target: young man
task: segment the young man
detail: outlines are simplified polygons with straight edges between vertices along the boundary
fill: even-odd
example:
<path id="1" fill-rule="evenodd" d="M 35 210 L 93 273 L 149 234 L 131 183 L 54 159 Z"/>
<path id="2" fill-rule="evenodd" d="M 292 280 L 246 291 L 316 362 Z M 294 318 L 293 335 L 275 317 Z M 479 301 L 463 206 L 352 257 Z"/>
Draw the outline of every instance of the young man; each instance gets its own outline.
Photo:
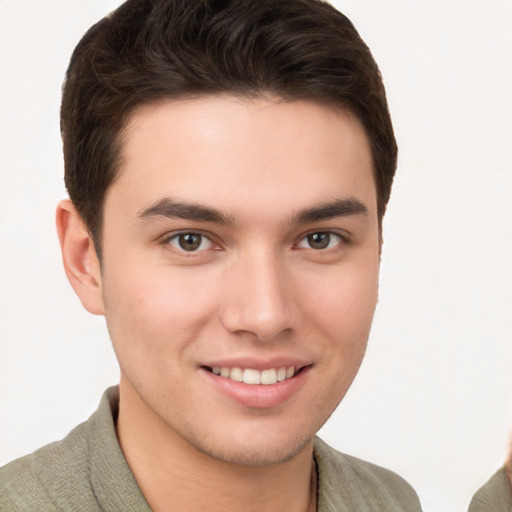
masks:
<path id="1" fill-rule="evenodd" d="M 363 358 L 377 297 L 382 222 L 396 166 L 396 145 L 378 67 L 349 20 L 329 5 L 316 0 L 130 0 L 89 30 L 73 53 L 63 92 L 62 121 L 67 188 L 71 199 L 58 204 L 57 224 L 66 274 L 87 311 L 104 315 L 121 370 L 120 385 L 107 391 L 97 412 L 63 439 L 1 469 L 1 510 L 230 510 L 259 511 L 420 510 L 419 500 L 410 486 L 394 473 L 332 450 L 314 436 L 347 392 Z"/>

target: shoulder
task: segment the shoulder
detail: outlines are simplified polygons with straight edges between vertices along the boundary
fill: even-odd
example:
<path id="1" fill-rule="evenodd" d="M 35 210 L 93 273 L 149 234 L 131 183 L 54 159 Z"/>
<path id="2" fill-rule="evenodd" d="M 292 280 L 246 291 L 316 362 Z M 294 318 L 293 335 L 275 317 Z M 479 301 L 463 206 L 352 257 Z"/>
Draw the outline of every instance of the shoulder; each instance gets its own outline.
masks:
<path id="1" fill-rule="evenodd" d="M 512 509 L 512 489 L 507 479 L 505 468 L 500 468 L 489 480 L 486 484 L 481 487 L 473 497 L 469 506 L 468 512 L 486 512 L 491 510 L 495 512 L 510 512 Z"/>
<path id="2" fill-rule="evenodd" d="M 101 469 L 111 459 L 116 459 L 116 450 L 120 452 L 115 435 L 113 420 L 117 396 L 117 388 L 110 388 L 104 395 L 97 410 L 89 419 L 72 430 L 64 439 L 45 446 L 34 452 L 10 463 L 0 469 L 0 508 L 2 512 L 15 511 L 45 510 L 50 512 L 56 510 L 99 510 L 96 480 L 104 475 Z"/>
<path id="3" fill-rule="evenodd" d="M 421 511 L 421 506 L 417 495 L 413 488 L 401 477 L 392 471 L 348 455 L 339 452 L 317 438 L 315 442 L 315 454 L 319 475 L 319 511 L 328 512 L 342 509 L 355 510 L 406 512 L 416 512 Z"/>
<path id="4" fill-rule="evenodd" d="M 116 437 L 115 426 L 118 410 L 119 393 L 117 386 L 108 389 L 103 396 L 98 409 L 88 420 L 74 429 L 61 441 L 48 445 L 25 457 L 14 461 L 0 469 L 0 508 L 1 512 L 28 511 L 84 511 L 116 510 L 144 512 L 151 511 L 124 457 Z"/>
<path id="5" fill-rule="evenodd" d="M 28 455 L 13 461 L 0 469 L 0 507 L 2 511 L 19 510 L 43 510 L 48 511 L 61 510 L 59 503 L 72 492 L 79 500 L 93 495 L 88 476 L 88 462 L 89 444 L 88 435 L 89 425 L 86 421 L 74 429 L 62 440 L 48 445 Z"/>

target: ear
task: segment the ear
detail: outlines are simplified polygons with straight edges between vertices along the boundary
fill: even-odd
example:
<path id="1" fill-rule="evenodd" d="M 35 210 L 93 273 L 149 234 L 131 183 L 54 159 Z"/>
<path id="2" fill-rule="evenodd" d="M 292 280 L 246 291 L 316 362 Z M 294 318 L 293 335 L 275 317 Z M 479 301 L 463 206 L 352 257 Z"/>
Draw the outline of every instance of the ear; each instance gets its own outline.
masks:
<path id="1" fill-rule="evenodd" d="M 70 200 L 63 200 L 58 205 L 56 213 L 56 222 L 65 272 L 70 283 L 85 309 L 91 313 L 99 315 L 105 314 L 102 296 L 102 283 L 100 265 L 91 236 L 83 221 Z"/>

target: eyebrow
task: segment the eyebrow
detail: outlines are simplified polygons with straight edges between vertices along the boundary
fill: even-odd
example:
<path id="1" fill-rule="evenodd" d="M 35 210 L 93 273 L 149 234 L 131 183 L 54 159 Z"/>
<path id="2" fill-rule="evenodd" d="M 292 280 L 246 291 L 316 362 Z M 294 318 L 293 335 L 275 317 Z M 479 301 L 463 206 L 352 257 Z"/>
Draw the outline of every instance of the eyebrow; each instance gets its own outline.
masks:
<path id="1" fill-rule="evenodd" d="M 355 198 L 347 198 L 345 199 L 339 199 L 300 211 L 297 215 L 294 216 L 293 221 L 298 224 L 320 221 L 330 219 L 337 217 L 343 217 L 357 215 L 367 216 L 369 212 L 367 207 L 362 202 Z"/>
<path id="2" fill-rule="evenodd" d="M 235 223 L 233 218 L 226 215 L 218 210 L 197 204 L 176 201 L 170 198 L 163 198 L 148 207 L 141 210 L 136 216 L 142 221 L 156 217 L 177 218 L 194 221 L 215 223 L 225 225 L 232 225 Z M 368 209 L 360 200 L 353 198 L 347 198 L 345 199 L 339 199 L 302 210 L 292 217 L 292 222 L 296 224 L 301 224 L 325 220 L 337 217 L 342 217 L 356 215 L 368 216 Z"/>
<path id="3" fill-rule="evenodd" d="M 232 219 L 219 211 L 205 206 L 192 203 L 185 203 L 174 200 L 170 198 L 164 198 L 140 211 L 137 216 L 140 220 L 147 220 L 155 217 L 176 218 L 195 221 L 209 222 L 228 225 L 234 223 Z"/>

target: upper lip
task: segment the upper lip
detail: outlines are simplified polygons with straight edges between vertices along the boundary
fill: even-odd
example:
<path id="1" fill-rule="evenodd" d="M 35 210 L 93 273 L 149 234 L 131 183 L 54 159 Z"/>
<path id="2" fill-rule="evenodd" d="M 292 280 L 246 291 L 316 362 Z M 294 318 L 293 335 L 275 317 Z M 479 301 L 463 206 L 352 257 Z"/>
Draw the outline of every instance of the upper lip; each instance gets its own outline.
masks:
<path id="1" fill-rule="evenodd" d="M 312 364 L 311 361 L 302 358 L 286 356 L 282 356 L 265 359 L 248 356 L 243 357 L 209 360 L 199 366 L 212 368 L 215 367 L 222 367 L 233 368 L 235 367 L 255 369 L 260 371 L 273 368 L 288 367 L 294 367 L 298 369 Z"/>

